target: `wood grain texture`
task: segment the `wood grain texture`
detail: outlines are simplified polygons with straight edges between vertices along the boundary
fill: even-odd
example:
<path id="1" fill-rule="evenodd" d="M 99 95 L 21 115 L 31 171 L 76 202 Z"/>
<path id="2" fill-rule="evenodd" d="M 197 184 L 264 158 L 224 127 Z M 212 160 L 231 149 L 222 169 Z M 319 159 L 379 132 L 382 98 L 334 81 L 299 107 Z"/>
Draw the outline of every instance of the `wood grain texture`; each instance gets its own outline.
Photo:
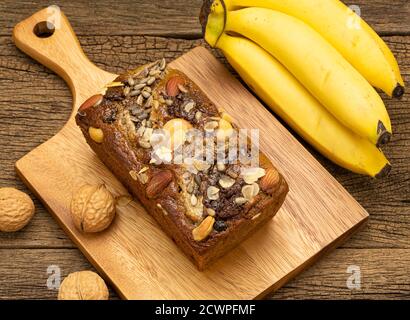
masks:
<path id="1" fill-rule="evenodd" d="M 333 299 L 337 298 L 344 299 L 410 299 L 410 250 L 406 249 L 389 250 L 383 249 L 356 250 L 352 249 L 337 249 L 276 292 L 270 299 Z M 70 273 L 82 270 L 95 270 L 89 262 L 75 249 L 26 249 L 12 250 L 0 249 L 0 256 L 5 259 L 0 259 L 0 288 L 0 299 L 56 299 L 58 291 L 47 288 L 47 279 L 51 274 L 46 271 L 51 266 L 59 266 L 62 280 Z M 348 266 L 359 266 L 361 273 L 361 288 L 352 290 L 347 287 L 346 282 L 351 273 L 347 273 Z M 116 294 L 111 290 L 110 299 L 117 299 Z M 396 269 L 402 270 L 399 274 Z M 13 260 L 13 265 L 8 261 Z"/>
<path id="2" fill-rule="evenodd" d="M 336 297 L 340 299 L 410 299 L 410 253 L 409 249 L 387 250 L 372 249 L 366 250 L 339 249 L 329 255 L 329 259 L 322 260 L 304 273 L 303 276 L 297 278 L 290 284 L 273 296 L 274 299 L 331 299 Z M 347 286 L 347 280 L 352 274 L 350 267 L 360 271 L 360 288 L 350 290 Z M 400 269 L 400 274 L 396 271 Z"/>
<path id="3" fill-rule="evenodd" d="M 198 16 L 202 0 L 186 0 L 182 1 L 164 0 L 159 1 L 145 0 L 132 1 L 126 0 L 118 0 L 114 2 L 106 0 L 77 1 L 61 0 L 50 2 L 46 0 L 31 1 L 27 0 L 19 1 L 5 0 L 0 3 L 0 12 L 4 13 L 0 17 L 0 25 L 5 25 L 5 28 L 0 29 L 0 35 L 10 35 L 14 25 L 32 14 L 52 4 L 58 5 L 71 19 L 73 27 L 78 35 L 128 35 L 153 35 L 193 39 L 201 37 L 201 28 L 198 22 Z M 404 35 L 410 35 L 410 26 L 408 19 L 410 12 L 410 3 L 406 0 L 392 0 L 388 1 L 380 0 L 351 0 L 343 2 L 349 5 L 355 5 L 360 7 L 362 17 L 379 33 L 385 35 L 397 34 Z"/>
<path id="4" fill-rule="evenodd" d="M 22 179 L 42 201 L 69 235 L 93 264 L 116 289 L 122 297 L 130 299 L 248 299 L 261 297 L 281 286 L 319 258 L 322 253 L 336 246 L 367 220 L 368 216 L 364 209 L 355 201 L 251 94 L 204 48 L 198 47 L 172 62 L 171 66 L 182 71 L 198 84 L 216 105 L 225 109 L 241 128 L 259 128 L 261 149 L 283 173 L 290 186 L 290 191 L 284 204 L 274 220 L 265 226 L 262 230 L 216 263 L 204 272 L 199 272 L 192 264 L 163 233 L 138 203 L 118 209 L 118 216 L 112 227 L 105 232 L 97 235 L 85 235 L 76 230 L 68 212 L 73 191 L 84 183 L 95 184 L 104 182 L 115 196 L 126 194 L 126 190 L 89 149 L 72 117 L 58 134 L 26 155 L 16 163 L 16 169 Z M 17 25 L 13 32 L 14 41 L 19 48 L 63 77 L 71 89 L 74 99 L 73 115 L 82 102 L 116 77 L 112 74 L 98 69 L 86 59 L 65 17 L 60 18 L 61 27 L 55 31 L 52 37 L 45 39 L 37 38 L 32 32 L 34 25 L 46 19 L 49 13 L 43 10 Z"/>
<path id="5" fill-rule="evenodd" d="M 410 126 L 409 99 L 407 94 L 401 102 L 384 98 L 391 116 L 395 132 L 394 139 L 385 149 L 394 166 L 391 176 L 385 180 L 374 181 L 348 172 L 332 164 L 309 148 L 314 155 L 336 178 L 371 214 L 369 224 L 342 247 L 350 250 L 337 250 L 274 294 L 272 298 L 338 298 L 349 299 L 353 297 L 344 288 L 335 285 L 345 281 L 345 263 L 351 255 L 360 258 L 362 268 L 371 269 L 366 286 L 354 294 L 354 298 L 408 298 L 410 290 L 405 285 L 409 272 L 403 267 L 410 264 L 409 255 L 405 253 L 410 246 Z M 14 25 L 48 3 L 33 1 L 2 2 L 0 21 L 0 84 L 2 89 L 0 103 L 0 186 L 14 186 L 28 192 L 14 172 L 14 162 L 28 152 L 54 135 L 65 123 L 71 112 L 71 95 L 64 82 L 47 69 L 17 50 L 11 40 L 10 34 Z M 44 287 L 44 270 L 36 267 L 44 261 L 61 264 L 73 272 L 89 266 L 84 257 L 76 250 L 59 254 L 54 248 L 74 248 L 75 246 L 40 203 L 36 201 L 37 213 L 31 224 L 16 234 L 0 234 L 0 248 L 10 248 L 0 251 L 1 279 L 13 279 L 1 283 L 0 298 L 55 298 L 55 293 L 39 289 Z M 106 25 L 100 20 L 96 22 L 85 13 L 92 11 L 92 2 L 72 3 L 57 2 L 69 13 L 76 32 L 81 32 L 80 41 L 85 52 L 98 66 L 114 73 L 118 73 L 132 66 L 151 61 L 163 55 L 172 60 L 202 42 L 198 40 L 189 40 L 135 35 L 137 34 L 151 34 L 152 28 L 143 15 L 133 25 Z M 364 17 L 380 33 L 394 36 L 383 37 L 398 58 L 406 83 L 410 83 L 410 37 L 403 36 L 409 27 L 408 1 L 375 1 L 362 0 L 353 2 L 360 4 Z M 186 16 L 194 16 L 191 10 L 178 16 L 166 17 L 162 23 L 155 26 L 163 36 L 186 37 L 180 32 L 170 35 L 170 25 L 177 25 L 173 31 L 186 26 L 189 21 Z M 144 1 L 133 1 L 125 14 L 130 16 L 138 14 L 136 5 Z M 179 2 L 181 6 L 189 8 L 193 2 L 185 0 Z M 30 254 L 24 254 L 15 248 L 30 248 Z M 108 7 L 108 1 L 99 1 L 101 6 Z M 158 9 L 161 13 L 169 11 L 168 7 Z M 125 30 L 126 34 L 118 35 L 119 30 Z M 342 268 L 340 273 L 333 272 L 338 268 Z M 383 263 L 377 262 L 384 257 Z"/>
<path id="6" fill-rule="evenodd" d="M 3 147 L 5 151 L 0 158 L 0 166 L 1 172 L 0 181 L 4 186 L 11 182 L 23 189 L 23 184 L 15 178 L 14 162 L 41 143 L 52 137 L 65 123 L 71 112 L 71 96 L 64 82 L 44 67 L 38 64 L 16 49 L 10 38 L 0 37 L 3 50 L 0 53 L 0 84 L 5 94 L 0 96 L 0 134 L 2 141 L 8 141 Z M 372 215 L 368 227 L 343 246 L 354 248 L 410 248 L 409 210 L 410 148 L 408 141 L 410 137 L 410 117 L 405 107 L 409 105 L 409 99 L 406 94 L 401 101 L 384 99 L 391 115 L 395 132 L 392 143 L 386 147 L 386 153 L 394 166 L 389 179 L 373 180 L 350 173 L 334 165 L 304 144 L 315 156 Z M 139 65 L 159 58 L 162 54 L 170 59 L 174 59 L 203 42 L 152 37 L 123 37 L 119 36 L 109 37 L 80 37 L 81 44 L 88 57 L 101 67 L 117 74 L 133 65 Z M 60 229 L 50 222 L 54 219 L 38 204 L 38 216 L 33 220 L 34 226 L 29 226 L 17 237 L 0 234 L 0 247 L 74 246 Z M 397 56 L 403 72 L 406 82 L 410 82 L 410 37 L 383 37 Z M 221 56 L 215 51 L 216 56 Z"/>

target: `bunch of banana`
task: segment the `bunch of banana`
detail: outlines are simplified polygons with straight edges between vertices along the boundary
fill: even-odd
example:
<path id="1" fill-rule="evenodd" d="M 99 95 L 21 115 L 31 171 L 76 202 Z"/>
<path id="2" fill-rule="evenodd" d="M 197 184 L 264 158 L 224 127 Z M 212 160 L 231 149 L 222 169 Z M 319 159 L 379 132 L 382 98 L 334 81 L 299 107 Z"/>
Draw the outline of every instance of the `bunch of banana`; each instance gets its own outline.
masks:
<path id="1" fill-rule="evenodd" d="M 381 89 L 390 95 L 398 97 L 404 93 L 404 84 L 395 58 L 386 45 L 370 27 L 358 17 L 354 30 L 346 23 L 353 13 L 338 0 L 205 0 L 200 19 L 203 26 L 205 39 L 211 46 L 221 49 L 229 62 L 249 86 L 283 119 L 297 132 L 320 152 L 339 165 L 354 172 L 375 177 L 385 176 L 390 170 L 390 164 L 379 148 L 390 140 L 392 132 L 390 119 L 382 100 L 372 85 Z"/>

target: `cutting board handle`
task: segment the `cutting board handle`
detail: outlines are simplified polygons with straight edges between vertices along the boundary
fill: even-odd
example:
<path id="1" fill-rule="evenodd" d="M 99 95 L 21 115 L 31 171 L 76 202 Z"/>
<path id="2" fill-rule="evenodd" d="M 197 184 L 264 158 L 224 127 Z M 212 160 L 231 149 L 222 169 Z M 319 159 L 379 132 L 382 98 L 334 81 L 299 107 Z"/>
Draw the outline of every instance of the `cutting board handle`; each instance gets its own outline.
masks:
<path id="1" fill-rule="evenodd" d="M 90 95 L 95 94 L 95 88 L 99 86 L 102 87 L 108 82 L 115 78 L 115 75 L 109 73 L 97 67 L 86 57 L 74 32 L 67 18 L 60 10 L 58 6 L 50 6 L 34 14 L 30 17 L 15 26 L 13 32 L 13 39 L 17 47 L 24 52 L 61 76 L 68 84 L 73 94 L 75 100 L 74 104 L 74 108 Z M 83 81 L 89 77 L 90 81 Z"/>

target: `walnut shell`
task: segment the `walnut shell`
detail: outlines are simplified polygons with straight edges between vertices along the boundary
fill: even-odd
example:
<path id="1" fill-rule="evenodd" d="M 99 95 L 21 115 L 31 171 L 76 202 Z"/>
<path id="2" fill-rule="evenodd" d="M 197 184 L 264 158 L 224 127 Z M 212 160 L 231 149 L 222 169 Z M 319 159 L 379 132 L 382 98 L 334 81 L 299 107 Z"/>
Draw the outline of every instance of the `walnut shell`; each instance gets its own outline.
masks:
<path id="1" fill-rule="evenodd" d="M 74 223 L 78 229 L 84 232 L 99 232 L 105 230 L 112 222 L 115 216 L 116 210 L 116 202 L 114 197 L 107 189 L 104 184 L 99 185 L 85 185 L 78 189 L 74 194 L 71 203 L 71 213 Z"/>
<path id="2" fill-rule="evenodd" d="M 33 202 L 30 197 L 26 194 L 16 189 L 12 188 L 0 188 L 0 231 L 5 232 L 14 232 L 19 230 L 26 226 L 33 216 L 35 211 L 35 207 Z"/>
<path id="3" fill-rule="evenodd" d="M 103 279 L 97 274 L 91 271 L 82 271 L 78 272 L 72 273 L 65 278 L 60 287 L 58 295 L 58 300 L 108 300 L 109 292 L 107 287 Z"/>

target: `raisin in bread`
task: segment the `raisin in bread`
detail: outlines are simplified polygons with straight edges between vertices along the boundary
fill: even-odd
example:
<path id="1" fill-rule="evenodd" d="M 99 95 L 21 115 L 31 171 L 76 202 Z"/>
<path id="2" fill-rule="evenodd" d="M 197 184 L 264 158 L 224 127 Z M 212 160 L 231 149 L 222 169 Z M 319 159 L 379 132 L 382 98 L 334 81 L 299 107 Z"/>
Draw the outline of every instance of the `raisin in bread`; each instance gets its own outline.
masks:
<path id="1" fill-rule="evenodd" d="M 143 205 L 164 230 L 201 270 L 230 250 L 273 217 L 281 206 L 288 191 L 288 185 L 282 176 L 262 153 L 257 153 L 259 160 L 257 165 L 251 163 L 251 143 L 246 147 L 230 153 L 229 138 L 238 132 L 238 128 L 227 114 L 215 106 L 194 83 L 181 72 L 168 68 L 164 59 L 125 73 L 108 85 L 104 93 L 92 97 L 83 103 L 76 116 L 76 120 L 90 146 L 105 164 Z M 213 158 L 192 156 L 194 149 L 202 146 L 213 154 Z"/>

